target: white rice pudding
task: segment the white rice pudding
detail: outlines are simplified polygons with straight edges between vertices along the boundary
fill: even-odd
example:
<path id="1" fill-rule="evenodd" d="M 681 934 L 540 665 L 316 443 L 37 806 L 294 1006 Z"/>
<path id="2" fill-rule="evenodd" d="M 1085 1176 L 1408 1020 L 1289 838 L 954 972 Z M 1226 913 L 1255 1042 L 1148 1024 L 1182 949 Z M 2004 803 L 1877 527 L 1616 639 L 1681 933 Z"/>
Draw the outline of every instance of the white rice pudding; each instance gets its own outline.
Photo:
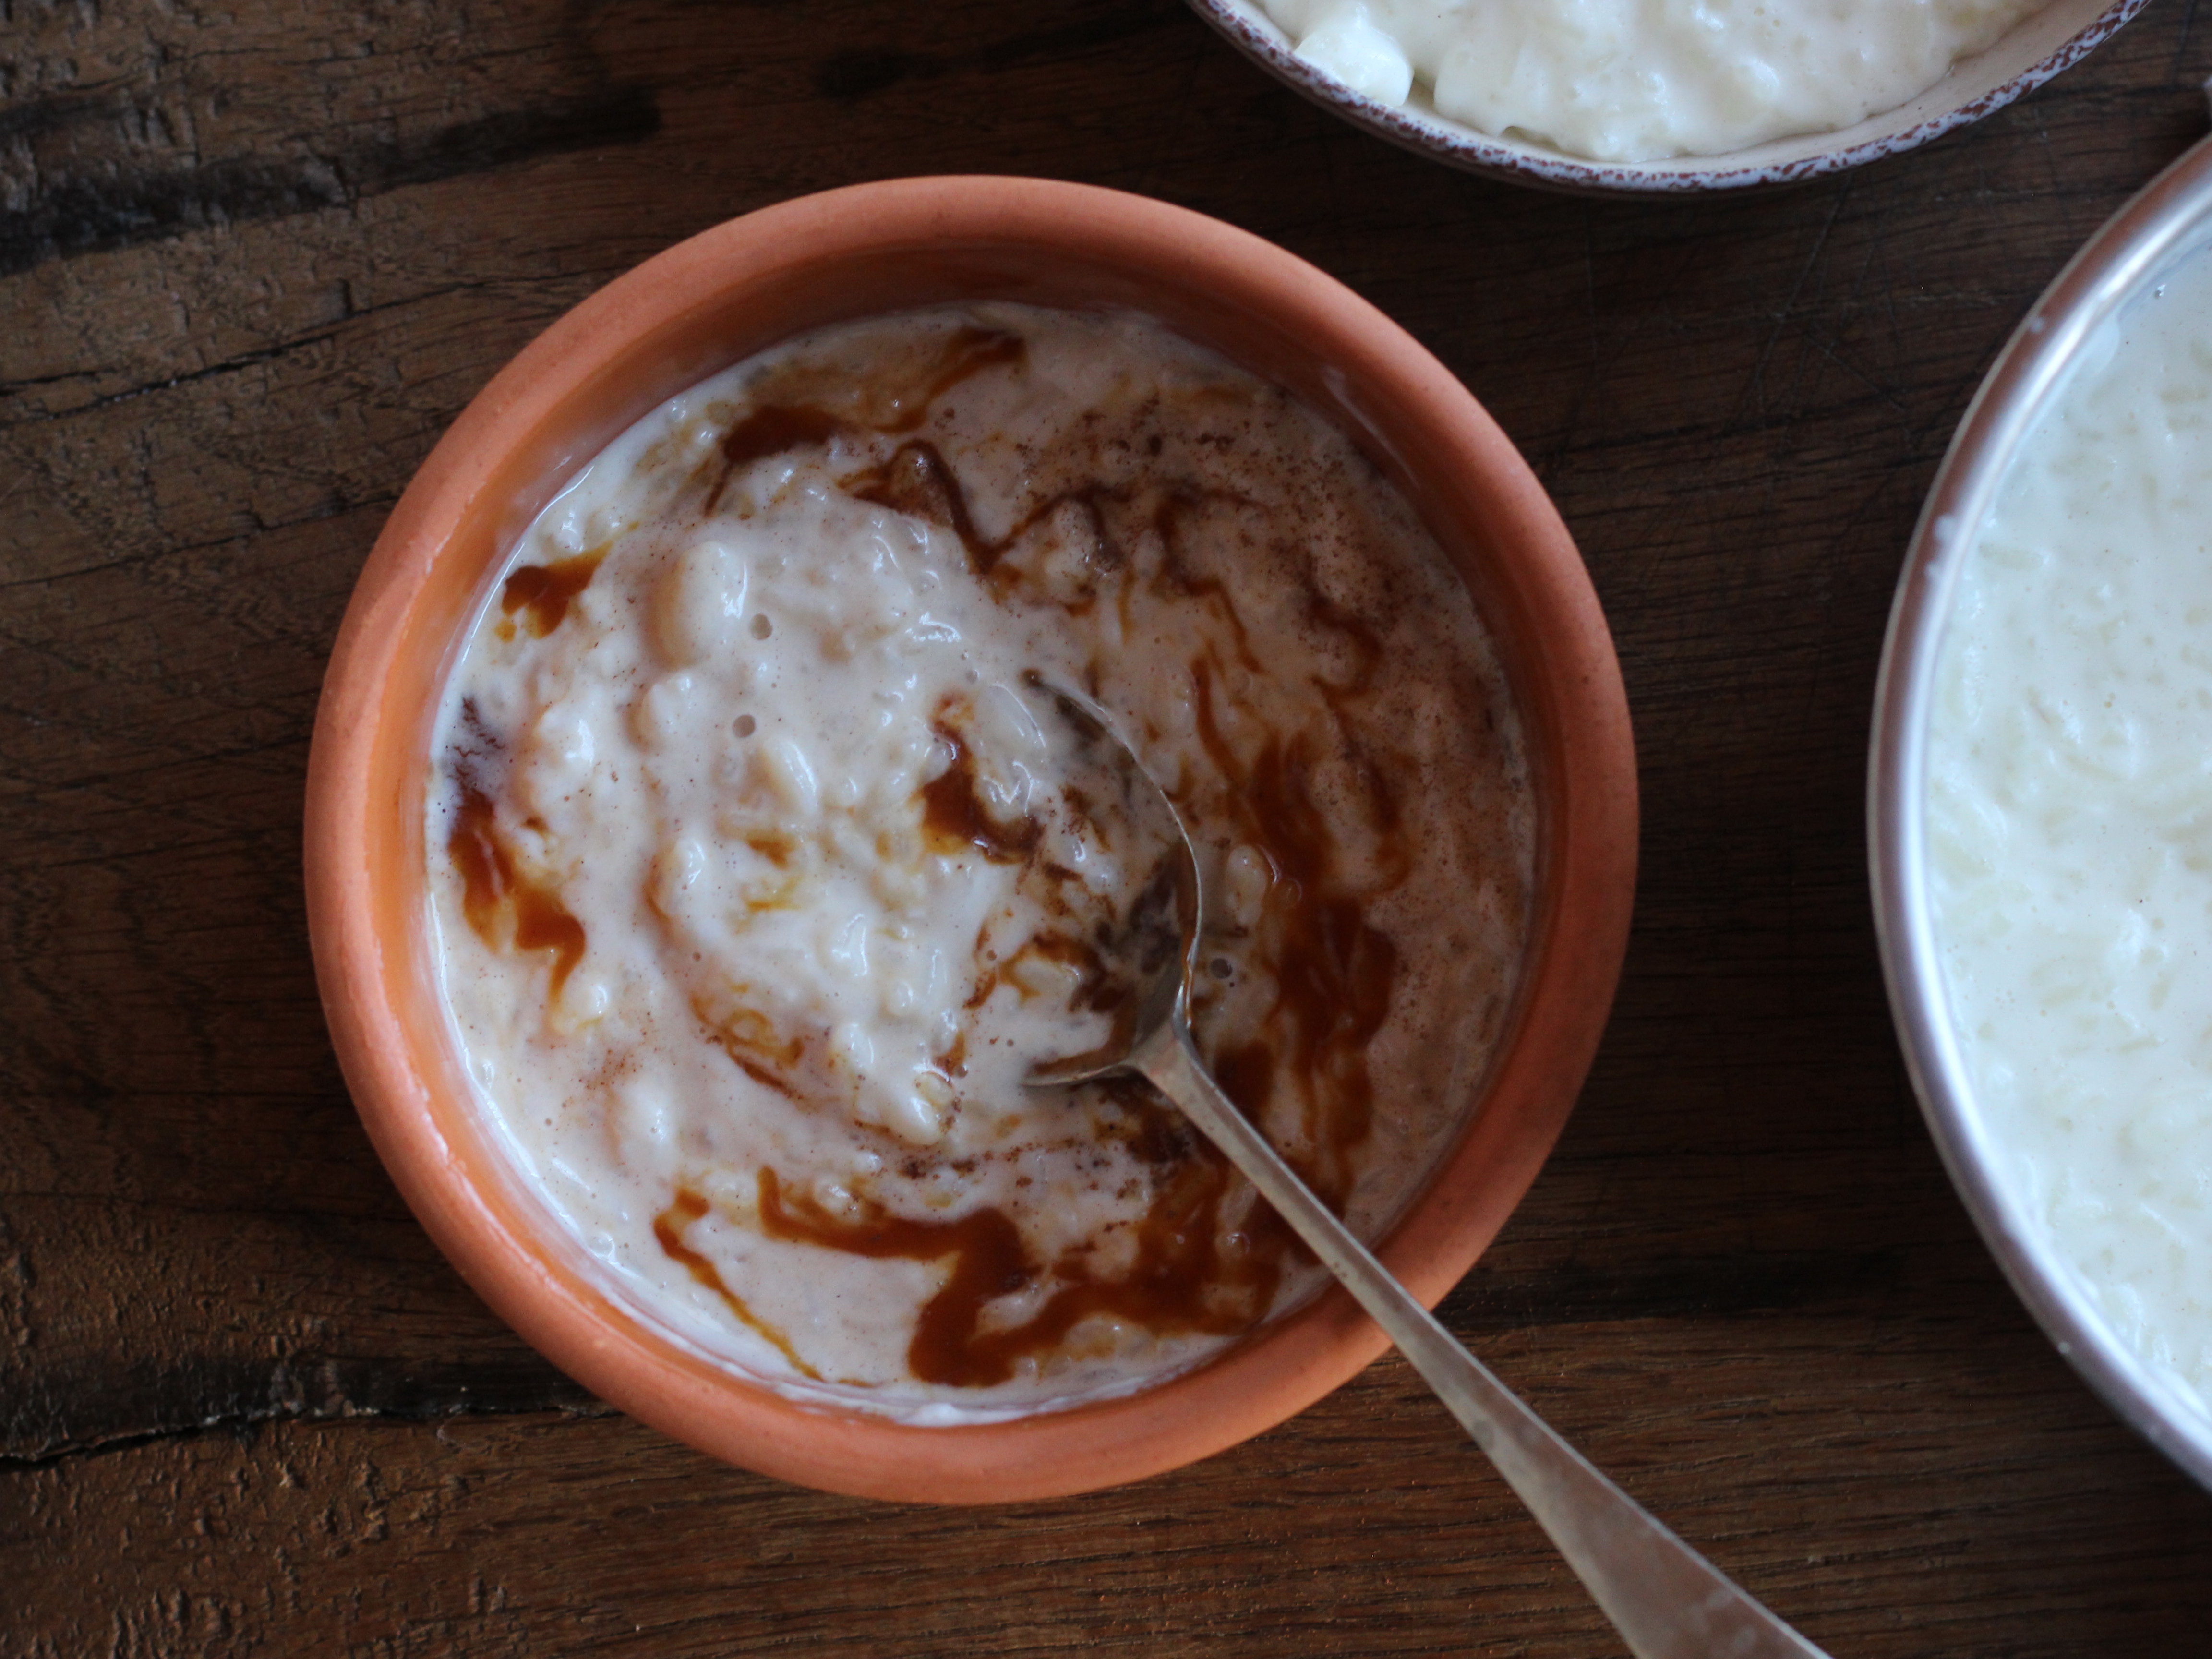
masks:
<path id="1" fill-rule="evenodd" d="M 1983 51 L 2045 0 L 1259 0 L 1308 62 L 1363 94 L 1395 106 L 1419 96 L 1438 113 L 1490 135 L 1523 138 L 1588 159 L 1623 161 L 1726 154 L 1784 137 L 1838 130 L 1904 104 L 1942 79 L 1955 62 Z"/>
<path id="2" fill-rule="evenodd" d="M 1502 1034 L 1520 966 L 1532 892 L 1532 810 L 1516 717 L 1470 599 L 1414 514 L 1338 431 L 1285 395 L 1146 319 L 995 306 L 892 317 L 811 334 L 744 362 L 656 410 L 601 453 L 523 535 L 445 688 L 428 812 L 429 884 L 444 994 L 474 1079 L 524 1181 L 632 1309 L 681 1340 L 781 1389 L 929 1422 L 1031 1412 L 1126 1390 L 1197 1364 L 1311 1291 L 1318 1272 L 1226 1164 L 1139 1084 L 1025 1089 L 1035 1061 L 1101 1048 L 1167 940 L 1145 922 L 1168 844 L 1118 773 L 1036 687 L 1039 675 L 1101 702 L 1190 821 L 1222 915 L 1211 920 L 1197 1032 L 1219 1077 L 1322 1194 L 1370 1237 L 1402 1210 L 1461 1127 Z"/>
<path id="3" fill-rule="evenodd" d="M 2010 467 L 1997 508 L 1963 568 L 1944 643 L 1929 734 L 1926 823 L 1931 896 L 1952 1009 L 1979 1109 L 2007 1146 L 2015 1201 L 2073 1268 L 2112 1329 L 2202 1410 L 2212 1391 L 2212 261 L 2201 257 L 2119 318 Z"/>

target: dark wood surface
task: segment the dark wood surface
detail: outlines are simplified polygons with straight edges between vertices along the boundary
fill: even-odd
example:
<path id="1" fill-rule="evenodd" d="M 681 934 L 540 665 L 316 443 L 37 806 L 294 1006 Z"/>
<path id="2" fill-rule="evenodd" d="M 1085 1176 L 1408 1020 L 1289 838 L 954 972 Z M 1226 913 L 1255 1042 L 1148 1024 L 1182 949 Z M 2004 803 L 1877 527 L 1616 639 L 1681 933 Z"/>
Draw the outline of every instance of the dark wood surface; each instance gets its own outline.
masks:
<path id="1" fill-rule="evenodd" d="M 1273 237 L 1371 296 L 1462 375 L 1534 463 L 1579 539 L 1615 629 L 1639 730 L 1647 848 L 1633 948 L 1603 1053 L 1559 1149 L 1504 1237 L 1444 1304 L 1448 1322 L 1635 1494 L 1837 1656 L 2200 1655 L 2212 1624 L 2212 1502 L 2116 1423 L 2011 1298 L 1943 1178 L 1903 1075 L 1879 985 L 1863 876 L 1862 759 L 1881 625 L 1917 505 L 1978 376 L 2031 298 L 2102 217 L 2201 131 L 2212 41 L 2166 0 L 2045 91 L 1922 153 L 1759 198 L 1624 205 L 1545 196 L 1462 177 L 1356 135 L 1262 78 L 1171 0 L 15 0 L 0 9 L 0 1655 L 339 1654 L 1615 1654 L 1618 1644 L 1511 1498 L 1395 1358 L 1281 1429 L 1194 1468 L 1102 1496 L 990 1510 L 911 1510 L 815 1495 L 710 1462 L 601 1406 L 535 1357 L 471 1295 L 415 1225 L 371 1154 L 332 1062 L 309 970 L 298 872 L 301 785 L 320 672 L 350 586 L 390 506 L 443 428 L 503 361 L 562 310 L 641 258 L 719 219 L 808 190 L 905 172 L 1019 170 L 1154 193 Z"/>

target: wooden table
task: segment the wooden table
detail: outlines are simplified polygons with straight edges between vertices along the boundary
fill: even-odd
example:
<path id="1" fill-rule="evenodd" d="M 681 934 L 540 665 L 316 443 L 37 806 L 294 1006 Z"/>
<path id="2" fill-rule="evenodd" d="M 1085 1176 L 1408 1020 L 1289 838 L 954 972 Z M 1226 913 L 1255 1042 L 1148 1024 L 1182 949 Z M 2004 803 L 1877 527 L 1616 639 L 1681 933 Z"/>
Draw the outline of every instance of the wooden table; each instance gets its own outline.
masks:
<path id="1" fill-rule="evenodd" d="M 2009 1296 L 1940 1171 L 1901 1069 L 1878 980 L 1863 863 L 1862 761 L 1881 630 L 1917 505 L 1974 384 L 2030 299 L 2106 214 L 2201 131 L 2212 43 L 2168 0 L 2050 88 L 1929 150 L 1779 195 L 1637 205 L 1553 198 L 1462 177 L 1361 137 L 1262 78 L 1172 0 L 303 0 L 293 6 L 123 0 L 8 10 L 0 31 L 0 1655 L 346 1654 L 1610 1654 L 1619 1647 L 1532 1523 L 1395 1358 L 1281 1429 L 1194 1468 L 1102 1496 L 992 1510 L 908 1510 L 812 1494 L 710 1462 L 595 1402 L 511 1336 L 430 1248 L 370 1153 L 332 1061 L 309 969 L 298 872 L 301 783 L 320 672 L 351 583 L 389 507 L 440 432 L 501 362 L 563 309 L 644 256 L 726 216 L 809 190 L 899 173 L 1021 170 L 1146 191 L 1243 224 L 1329 269 L 1403 321 L 1471 386 L 1535 464 L 1582 544 L 1618 635 L 1643 753 L 1646 852 L 1634 945 L 1604 1050 L 1560 1148 L 1504 1237 L 1444 1304 L 1448 1322 L 1635 1494 L 1838 1656 L 2202 1654 L 2212 1612 L 2212 1504 L 2091 1396 Z"/>

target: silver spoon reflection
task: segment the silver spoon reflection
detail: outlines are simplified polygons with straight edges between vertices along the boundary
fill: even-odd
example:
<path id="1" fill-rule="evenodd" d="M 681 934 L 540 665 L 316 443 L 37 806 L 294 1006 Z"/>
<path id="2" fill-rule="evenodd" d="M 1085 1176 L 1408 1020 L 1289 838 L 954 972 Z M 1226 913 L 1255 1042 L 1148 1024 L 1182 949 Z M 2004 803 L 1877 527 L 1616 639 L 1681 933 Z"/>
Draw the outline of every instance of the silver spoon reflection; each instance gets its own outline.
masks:
<path id="1" fill-rule="evenodd" d="M 1064 687 L 1036 678 L 1030 682 L 1089 742 L 1102 743 L 1129 778 L 1132 794 L 1155 803 L 1163 829 L 1170 824 L 1181 946 L 1143 990 L 1108 1048 L 1035 1066 L 1028 1076 L 1032 1087 L 1061 1086 L 1117 1075 L 1139 1075 L 1180 1109 L 1244 1175 L 1382 1328 L 1464 1427 L 1536 1518 L 1639 1659 L 1820 1659 L 1826 1656 L 1707 1562 L 1590 1464 L 1471 1356 L 1312 1193 L 1214 1082 L 1194 1045 L 1189 1022 L 1191 992 L 1208 909 L 1200 864 L 1178 810 L 1096 702 Z"/>

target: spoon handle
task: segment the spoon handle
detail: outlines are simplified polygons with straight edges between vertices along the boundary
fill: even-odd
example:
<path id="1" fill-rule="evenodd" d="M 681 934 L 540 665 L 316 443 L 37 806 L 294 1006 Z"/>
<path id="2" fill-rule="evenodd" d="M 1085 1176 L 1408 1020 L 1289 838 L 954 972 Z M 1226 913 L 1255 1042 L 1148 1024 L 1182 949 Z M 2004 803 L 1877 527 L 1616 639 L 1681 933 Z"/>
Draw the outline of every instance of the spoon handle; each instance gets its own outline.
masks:
<path id="1" fill-rule="evenodd" d="M 1540 1524 L 1639 1659 L 1824 1659 L 1825 1656 L 1711 1565 L 1594 1467 L 1510 1392 L 1422 1307 L 1316 1197 L 1216 1085 L 1193 1047 L 1186 1023 L 1179 1017 L 1159 1024 L 1130 1056 L 1129 1063 L 1164 1093 L 1236 1164 L 1372 1316 L 1452 1412 Z"/>

